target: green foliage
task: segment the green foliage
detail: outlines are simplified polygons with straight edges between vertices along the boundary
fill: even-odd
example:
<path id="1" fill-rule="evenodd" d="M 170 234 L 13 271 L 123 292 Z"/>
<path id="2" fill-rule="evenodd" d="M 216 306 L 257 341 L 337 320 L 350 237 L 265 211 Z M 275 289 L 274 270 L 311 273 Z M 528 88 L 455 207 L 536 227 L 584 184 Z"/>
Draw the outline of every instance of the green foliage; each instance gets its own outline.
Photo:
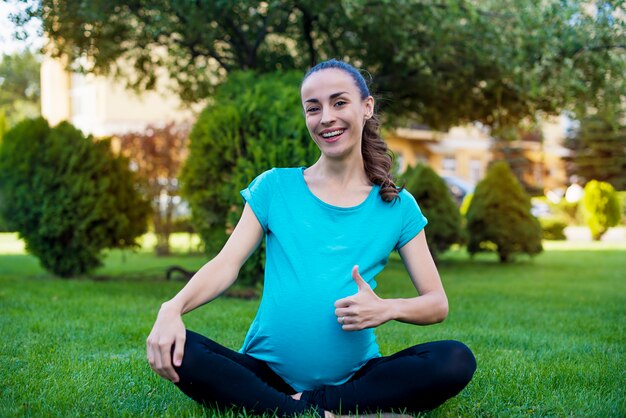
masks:
<path id="1" fill-rule="evenodd" d="M 573 156 L 568 158 L 568 172 L 588 179 L 593 179 L 610 183 L 616 190 L 626 190 L 626 125 L 618 122 L 625 115 L 621 114 L 613 115 L 596 114 L 582 119 L 580 126 L 566 141 L 566 146 L 571 149 Z"/>
<path id="2" fill-rule="evenodd" d="M 406 181 L 405 187 L 416 199 L 422 211 L 429 221 L 426 231 L 427 240 L 430 251 L 435 259 L 442 253 L 449 249 L 451 245 L 462 241 L 461 224 L 461 216 L 444 180 L 433 170 L 425 164 L 419 164 L 414 167 L 409 167 L 402 177 Z"/>
<path id="3" fill-rule="evenodd" d="M 616 192 L 616 194 L 617 198 L 620 203 L 621 213 L 621 223 L 625 225 L 626 225 L 626 191 L 618 191 L 620 192 Z"/>
<path id="4" fill-rule="evenodd" d="M 562 219 L 557 217 L 543 217 L 539 219 L 542 231 L 542 238 L 546 240 L 565 240 L 566 238 L 564 231 L 568 224 Z"/>
<path id="5" fill-rule="evenodd" d="M 25 118 L 32 118 L 40 115 L 40 64 L 39 59 L 32 51 L 26 50 L 9 55 L 1 55 L 0 60 L 0 114 L 5 115 L 0 117 L 0 138 L 7 128 L 14 125 L 19 121 Z"/>
<path id="6" fill-rule="evenodd" d="M 308 134 L 302 114 L 299 92 L 301 73 L 282 73 L 259 75 L 252 72 L 233 73 L 227 82 L 219 88 L 213 101 L 202 113 L 194 126 L 190 135 L 189 155 L 181 174 L 182 192 L 192 209 L 192 217 L 194 228 L 202 238 L 209 256 L 215 255 L 221 248 L 240 216 L 243 206 L 239 191 L 245 188 L 257 175 L 273 167 L 310 165 L 319 155 L 319 150 Z M 258 283 L 262 279 L 264 251 L 257 251 L 248 261 L 240 273 L 240 280 L 248 284 Z"/>
<path id="7" fill-rule="evenodd" d="M 601 2 L 548 0 L 539 2 L 533 0 L 468 2 L 463 0 L 433 1 L 346 1 L 324 0 L 305 2 L 292 0 L 242 1 L 165 2 L 161 0 L 89 2 L 43 0 L 16 17 L 19 24 L 33 17 L 41 19 L 46 33 L 52 41 L 46 49 L 53 55 L 74 58 L 73 66 L 86 71 L 119 73 L 140 89 L 153 87 L 160 68 L 165 67 L 175 79 L 179 94 L 187 101 L 203 100 L 230 73 L 237 70 L 273 71 L 291 69 L 303 70 L 321 60 L 333 57 L 344 58 L 375 74 L 376 90 L 394 98 L 384 102 L 388 115 L 403 115 L 436 128 L 476 121 L 501 130 L 539 112 L 557 114 L 566 109 L 582 112 L 590 105 L 619 105 L 625 89 L 626 59 L 623 53 L 624 20 L 614 17 L 622 2 Z"/>
<path id="8" fill-rule="evenodd" d="M 541 236 L 541 228 L 538 221 L 530 212 L 531 205 L 529 196 L 525 192 L 505 162 L 500 161 L 494 163 L 489 169 L 485 178 L 479 182 L 475 190 L 473 198 L 467 212 L 467 226 L 469 237 L 468 250 L 472 255 L 481 251 L 497 251 L 501 262 L 509 262 L 515 253 L 537 254 L 542 251 Z"/>
<path id="9" fill-rule="evenodd" d="M 144 232 L 148 210 L 147 203 L 141 200 L 133 185 L 133 178 L 126 159 L 114 158 L 110 150 L 109 141 L 93 142 L 92 137 L 86 138 L 66 121 L 51 129 L 43 118 L 21 121 L 6 134 L 0 153 L 0 210 L 9 227 L 18 232 L 25 241 L 29 252 L 38 257 L 44 268 L 62 277 L 70 277 L 86 273 L 101 264 L 102 250 L 106 248 L 127 247 L 135 244 L 135 239 Z"/>
<path id="10" fill-rule="evenodd" d="M 585 222 L 590 229 L 594 240 L 599 240 L 602 236 L 609 228 L 618 224 L 620 219 L 620 204 L 614 189 L 609 183 L 592 180 L 586 184 L 582 200 L 583 214 Z"/>
<path id="11" fill-rule="evenodd" d="M 557 216 L 565 220 L 568 225 L 580 225 L 584 223 L 582 216 L 582 211 L 580 207 L 580 202 L 569 202 L 563 197 L 558 203 L 554 203 L 550 202 L 550 207 L 554 212 Z"/>

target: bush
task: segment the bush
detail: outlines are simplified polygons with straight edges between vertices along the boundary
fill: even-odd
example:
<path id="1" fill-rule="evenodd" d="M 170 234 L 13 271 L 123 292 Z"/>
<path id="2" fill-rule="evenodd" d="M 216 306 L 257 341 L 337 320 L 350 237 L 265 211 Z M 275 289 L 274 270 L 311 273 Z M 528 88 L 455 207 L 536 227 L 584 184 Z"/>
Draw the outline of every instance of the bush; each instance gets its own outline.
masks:
<path id="1" fill-rule="evenodd" d="M 554 217 L 544 217 L 539 219 L 542 231 L 542 238 L 546 240 L 565 240 L 566 238 L 564 231 L 567 226 L 567 222 L 560 218 Z"/>
<path id="2" fill-rule="evenodd" d="M 94 142 L 91 137 L 86 138 L 66 121 L 51 129 L 43 118 L 21 121 L 6 134 L 0 153 L 0 190 L 2 206 L 0 210 L 9 227 L 17 231 L 25 241 L 27 250 L 38 258 L 44 268 L 62 277 L 70 277 L 88 272 L 101 264 L 102 249 L 134 246 L 136 237 L 145 232 L 148 209 L 148 202 L 142 201 L 134 188 L 132 174 L 129 170 L 127 160 L 113 157 L 109 141 Z"/>
<path id="3" fill-rule="evenodd" d="M 461 224 L 461 217 L 459 211 L 445 182 L 436 172 L 426 165 L 419 164 L 415 167 L 409 167 L 402 177 L 405 181 L 405 187 L 416 199 L 429 222 L 426 235 L 429 248 L 434 258 L 449 249 L 451 245 L 462 241 Z"/>
<path id="4" fill-rule="evenodd" d="M 566 221 L 568 225 L 581 225 L 584 223 L 582 215 L 580 206 L 580 202 L 569 202 L 563 197 L 558 203 L 554 203 L 550 202 L 550 206 L 556 215 Z"/>
<path id="5" fill-rule="evenodd" d="M 260 75 L 250 72 L 231 73 L 227 82 L 220 86 L 210 105 L 203 111 L 190 133 L 189 155 L 181 174 L 182 194 L 190 204 L 194 229 L 198 232 L 209 256 L 215 255 L 222 247 L 241 214 L 243 207 L 239 191 L 248 186 L 251 180 L 264 171 L 273 167 L 302 166 L 313 162 L 319 157 L 319 150 L 308 134 L 302 113 L 299 91 L 301 73 L 280 73 Z M 252 285 L 261 281 L 263 276 L 264 251 L 260 248 L 250 258 L 240 272 L 239 278 L 244 284 Z"/>
<path id="6" fill-rule="evenodd" d="M 1 212 L 0 213 L 0 233 L 10 232 L 14 232 L 16 231 L 11 231 L 11 228 L 9 228 L 8 224 L 4 219 Z M 2 207 L 2 202 L 0 202 L 0 207 Z M 1 199 L 1 195 L 0 197 Z"/>
<path id="7" fill-rule="evenodd" d="M 618 191 L 620 192 L 616 192 L 616 195 L 618 200 L 620 204 L 620 209 L 621 217 L 620 215 L 621 223 L 621 224 L 626 225 L 626 191 Z"/>
<path id="8" fill-rule="evenodd" d="M 593 240 L 599 240 L 602 236 L 609 228 L 618 224 L 620 219 L 620 205 L 617 196 L 613 187 L 610 183 L 592 180 L 585 185 L 582 201 L 583 213 L 585 222 L 590 229 Z"/>
<path id="9" fill-rule="evenodd" d="M 488 171 L 486 176 L 477 186 L 467 212 L 467 228 L 469 237 L 468 250 L 472 255 L 481 251 L 497 251 L 501 262 L 509 262 L 515 253 L 537 254 L 542 251 L 541 236 L 541 228 L 537 219 L 530 214 L 531 205 L 529 196 L 525 192 L 505 162 L 500 161 L 493 164 Z"/>

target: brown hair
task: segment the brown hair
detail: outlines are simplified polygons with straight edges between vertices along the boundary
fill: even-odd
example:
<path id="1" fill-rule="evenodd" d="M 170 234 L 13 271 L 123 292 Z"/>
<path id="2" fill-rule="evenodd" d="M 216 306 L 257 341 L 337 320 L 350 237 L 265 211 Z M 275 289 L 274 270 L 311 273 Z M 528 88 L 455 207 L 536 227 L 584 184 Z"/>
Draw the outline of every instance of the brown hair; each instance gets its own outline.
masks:
<path id="1" fill-rule="evenodd" d="M 396 186 L 393 178 L 390 173 L 393 155 L 384 141 L 381 137 L 379 131 L 380 123 L 377 115 L 374 113 L 370 119 L 366 120 L 362 135 L 362 146 L 361 150 L 364 161 L 364 166 L 366 174 L 371 182 L 380 186 L 380 195 L 383 200 L 387 202 L 393 202 L 397 197 L 401 189 Z M 362 100 L 366 99 L 370 94 L 366 81 L 359 71 L 351 65 L 345 62 L 333 59 L 318 64 L 312 68 L 304 75 L 303 82 L 313 73 L 322 70 L 332 68 L 343 70 L 351 76 L 359 89 Z"/>

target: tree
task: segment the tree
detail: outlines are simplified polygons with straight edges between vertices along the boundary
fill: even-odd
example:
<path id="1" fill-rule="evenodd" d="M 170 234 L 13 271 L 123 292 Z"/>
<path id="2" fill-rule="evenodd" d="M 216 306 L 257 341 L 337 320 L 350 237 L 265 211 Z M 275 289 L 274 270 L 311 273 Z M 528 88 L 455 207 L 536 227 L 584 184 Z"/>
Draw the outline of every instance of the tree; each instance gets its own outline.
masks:
<path id="1" fill-rule="evenodd" d="M 19 123 L 6 134 L 0 152 L 0 212 L 11 229 L 19 232 L 20 237 L 25 240 L 27 250 L 38 258 L 44 268 L 62 277 L 69 277 L 87 273 L 101 264 L 102 252 L 105 248 L 122 248 L 136 245 L 135 241 L 145 230 L 148 207 L 134 188 L 132 174 L 128 169 L 128 160 L 113 157 L 109 141 L 94 142 L 65 121 L 52 129 L 43 118 L 25 120 Z"/>
<path id="2" fill-rule="evenodd" d="M 419 0 L 323 0 L 304 2 L 298 0 L 173 2 L 164 0 L 89 2 L 41 0 L 24 13 L 13 17 L 19 25 L 33 17 L 42 18 L 43 29 L 52 41 L 46 48 L 53 56 L 69 56 L 72 68 L 89 72 L 117 74 L 127 79 L 131 85 L 141 89 L 154 87 L 159 69 L 166 68 L 176 80 L 177 90 L 185 101 L 192 102 L 206 98 L 232 71 L 248 69 L 263 72 L 292 69 L 303 70 L 320 60 L 332 57 L 346 59 L 375 74 L 376 90 L 381 94 L 387 115 L 403 116 L 438 129 L 473 121 L 500 130 L 540 113 L 555 114 L 567 109 L 580 112 L 598 104 L 619 105 L 625 90 L 626 59 L 624 39 L 626 20 L 620 11 L 624 1 L 486 0 L 480 2 Z"/>
<path id="3" fill-rule="evenodd" d="M 308 134 L 302 115 L 298 85 L 301 75 L 297 73 L 283 73 L 260 75 L 251 72 L 234 73 L 217 91 L 213 102 L 203 111 L 190 133 L 189 154 L 181 173 L 182 192 L 192 208 L 192 224 L 201 237 L 210 256 L 215 255 L 221 248 L 242 212 L 243 206 L 239 191 L 245 188 L 257 175 L 273 167 L 309 165 L 319 157 L 319 150 Z M 252 284 L 259 282 L 263 276 L 263 251 L 257 251 L 245 265 L 239 275 L 243 283 Z"/>
<path id="4" fill-rule="evenodd" d="M 524 191 L 506 163 L 500 160 L 494 163 L 489 169 L 484 179 L 479 182 L 476 188 L 467 212 L 467 225 L 469 238 L 468 250 L 472 255 L 481 251 L 497 251 L 501 262 L 509 262 L 515 253 L 537 254 L 542 251 L 541 236 L 541 228 L 538 221 L 530 212 L 531 205 L 530 198 Z"/>
<path id="5" fill-rule="evenodd" d="M 528 148 L 528 144 L 536 144 L 542 147 L 543 139 L 543 135 L 537 126 L 532 126 L 525 129 L 508 129 L 495 141 L 491 144 L 491 149 L 493 160 L 501 160 L 505 161 L 526 192 L 532 196 L 538 196 L 543 195 L 543 177 L 537 178 L 536 173 L 546 171 L 543 162 L 535 162 L 529 157 Z"/>
<path id="6" fill-rule="evenodd" d="M 8 127 L 15 125 L 17 122 L 25 118 L 32 118 L 40 115 L 40 63 L 38 57 L 32 51 L 27 50 L 20 52 L 0 57 L 0 114 L 3 114 L 6 119 L 3 123 Z M 0 137 L 2 134 L 3 127 L 0 127 Z"/>
<path id="7" fill-rule="evenodd" d="M 620 204 L 614 189 L 609 183 L 592 180 L 586 184 L 582 200 L 583 210 L 583 216 L 587 225 L 590 229 L 594 240 L 600 240 L 602 236 L 609 228 L 618 224 L 620 220 L 621 212 Z"/>
<path id="8" fill-rule="evenodd" d="M 156 251 L 157 255 L 165 255 L 170 253 L 169 238 L 173 228 L 173 219 L 176 206 L 176 200 L 180 198 L 178 176 L 187 153 L 187 142 L 189 131 L 185 125 L 176 126 L 173 122 L 159 128 L 149 125 L 143 133 L 129 133 L 119 137 L 120 152 L 128 158 L 140 181 L 142 194 L 151 202 L 152 212 L 152 221 L 157 239 Z"/>
<path id="9" fill-rule="evenodd" d="M 426 235 L 429 248 L 435 259 L 442 253 L 448 250 L 451 245 L 462 241 L 461 226 L 461 219 L 459 211 L 453 199 L 445 182 L 436 172 L 426 165 L 419 164 L 414 167 L 409 167 L 402 177 L 406 181 L 405 187 L 416 199 L 429 222 Z"/>
<path id="10" fill-rule="evenodd" d="M 572 156 L 567 159 L 568 165 L 569 174 L 580 176 L 586 179 L 592 179 L 610 183 L 616 190 L 626 190 L 626 125 L 620 122 L 619 114 L 613 117 L 599 113 L 582 119 L 578 128 L 573 131 L 566 141 L 566 146 L 572 150 Z"/>

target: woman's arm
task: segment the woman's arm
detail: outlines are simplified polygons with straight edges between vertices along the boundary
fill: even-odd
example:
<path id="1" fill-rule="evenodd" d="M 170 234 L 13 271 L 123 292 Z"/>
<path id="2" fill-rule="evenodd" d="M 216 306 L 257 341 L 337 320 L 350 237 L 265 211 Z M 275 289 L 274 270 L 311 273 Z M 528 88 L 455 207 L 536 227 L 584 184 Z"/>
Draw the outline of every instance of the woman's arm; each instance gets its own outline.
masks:
<path id="1" fill-rule="evenodd" d="M 259 245 L 263 236 L 263 229 L 250 207 L 246 203 L 241 218 L 224 246 L 217 256 L 206 264 L 194 275 L 183 289 L 173 298 L 162 305 L 162 309 L 170 310 L 182 315 L 214 299 L 234 283 L 242 266 Z"/>
<path id="2" fill-rule="evenodd" d="M 428 247 L 424 230 L 398 250 L 400 255 L 419 296 L 406 299 L 388 299 L 392 319 L 409 323 L 424 325 L 442 322 L 448 315 L 448 301 L 438 271 Z"/>
<path id="3" fill-rule="evenodd" d="M 178 376 L 173 367 L 172 362 L 173 356 L 174 365 L 179 366 L 182 362 L 186 332 L 182 319 L 182 315 L 214 299 L 234 283 L 241 267 L 248 258 L 257 248 L 263 238 L 263 229 L 250 207 L 246 203 L 241 218 L 223 248 L 217 256 L 203 266 L 174 298 L 162 304 L 151 332 L 147 339 L 147 356 L 152 369 L 164 378 L 177 382 Z M 174 352 L 172 357 L 171 351 L 174 344 Z"/>
<path id="4" fill-rule="evenodd" d="M 424 231 L 421 231 L 418 235 L 402 247 L 399 251 L 405 266 L 419 295 L 413 298 L 397 299 L 383 299 L 377 296 L 371 288 L 361 277 L 356 266 L 353 270 L 353 277 L 358 287 L 358 291 L 355 295 L 339 300 L 335 303 L 337 320 L 342 325 L 344 330 L 351 331 L 375 327 L 392 320 L 422 325 L 437 323 L 444 320 L 448 312 L 448 302 L 436 267 L 427 245 Z"/>

